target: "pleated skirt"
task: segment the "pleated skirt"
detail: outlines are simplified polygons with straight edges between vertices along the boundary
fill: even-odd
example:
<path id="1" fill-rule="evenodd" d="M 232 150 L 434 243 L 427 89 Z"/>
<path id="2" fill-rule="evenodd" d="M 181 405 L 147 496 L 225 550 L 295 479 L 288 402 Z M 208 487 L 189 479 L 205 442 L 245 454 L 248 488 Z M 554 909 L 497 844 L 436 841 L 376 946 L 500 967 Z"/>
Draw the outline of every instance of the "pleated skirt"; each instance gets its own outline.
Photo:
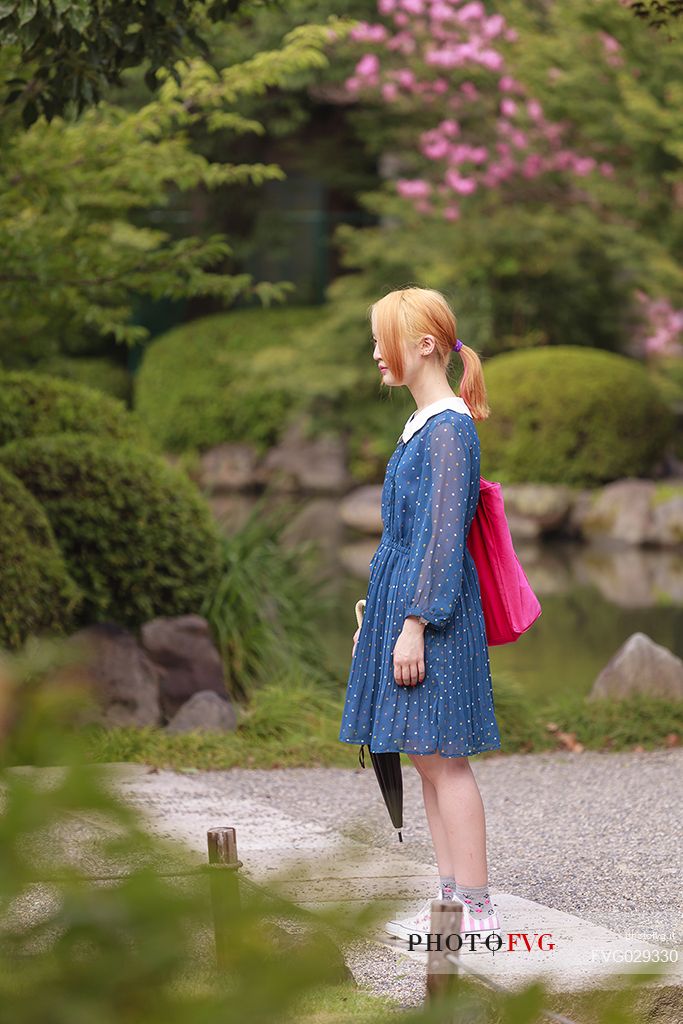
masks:
<path id="1" fill-rule="evenodd" d="M 401 685 L 394 680 L 393 651 L 405 621 L 407 571 L 409 560 L 409 546 L 384 534 L 371 562 L 364 617 L 349 672 L 339 737 L 342 742 L 368 745 L 373 752 L 397 751 L 418 754 L 438 753 L 447 757 L 467 756 L 502 746 L 495 711 L 488 649 L 478 575 L 469 549 L 465 551 L 461 590 L 453 615 L 442 630 L 426 625 L 424 633 L 425 680 L 414 685 Z"/>

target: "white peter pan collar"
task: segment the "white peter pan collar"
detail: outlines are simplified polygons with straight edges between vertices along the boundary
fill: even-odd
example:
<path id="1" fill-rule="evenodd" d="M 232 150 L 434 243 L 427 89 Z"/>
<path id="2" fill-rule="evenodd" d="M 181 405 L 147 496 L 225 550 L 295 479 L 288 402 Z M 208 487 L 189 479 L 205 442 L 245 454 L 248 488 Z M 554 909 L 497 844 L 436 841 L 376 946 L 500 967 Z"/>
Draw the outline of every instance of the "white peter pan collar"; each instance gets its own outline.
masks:
<path id="1" fill-rule="evenodd" d="M 458 412 L 468 414 L 471 418 L 471 413 L 465 401 L 460 396 L 450 396 L 431 403 L 419 410 L 414 411 L 406 422 L 400 439 L 405 443 L 423 426 L 430 417 L 446 409 L 452 409 Z"/>

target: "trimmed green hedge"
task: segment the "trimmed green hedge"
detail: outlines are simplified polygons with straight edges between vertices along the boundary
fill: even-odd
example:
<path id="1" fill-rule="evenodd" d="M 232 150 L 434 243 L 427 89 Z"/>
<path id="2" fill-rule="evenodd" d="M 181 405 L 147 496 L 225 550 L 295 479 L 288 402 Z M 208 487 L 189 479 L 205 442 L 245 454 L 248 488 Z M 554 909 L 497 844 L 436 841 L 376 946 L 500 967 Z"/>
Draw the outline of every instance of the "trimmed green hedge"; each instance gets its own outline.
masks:
<path id="1" fill-rule="evenodd" d="M 315 325 L 321 316 L 319 307 L 290 307 L 247 309 L 214 315 L 177 327 L 151 342 L 135 380 L 135 408 L 159 445 L 167 451 L 202 450 L 229 440 L 252 441 L 260 452 L 278 441 L 286 422 L 299 409 L 307 407 L 312 394 L 326 392 L 330 387 L 330 367 L 325 368 L 320 349 L 314 350 L 307 344 L 306 327 Z"/>
<path id="2" fill-rule="evenodd" d="M 0 446 L 16 439 L 67 432 L 102 435 L 123 440 L 146 441 L 144 434 L 136 420 L 121 401 L 94 389 L 42 373 L 27 371 L 1 371 L 0 376 Z"/>
<path id="3" fill-rule="evenodd" d="M 85 593 L 80 619 L 87 624 L 109 618 L 132 628 L 157 615 L 172 615 L 195 612 L 221 575 L 219 534 L 206 502 L 185 475 L 167 465 L 162 458 L 128 443 L 66 433 L 16 441 L 0 449 L 0 463 L 17 477 L 44 507 L 69 571 Z"/>
<path id="4" fill-rule="evenodd" d="M 12 649 L 21 647 L 29 634 L 44 631 L 63 632 L 71 626 L 81 599 L 79 589 L 69 575 L 44 510 L 17 478 L 0 465 L 0 612 L 0 645 Z"/>
<path id="5" fill-rule="evenodd" d="M 610 352 L 571 346 L 554 346 L 502 354 L 485 362 L 484 367 L 491 417 L 477 424 L 482 448 L 482 476 L 506 482 L 548 482 L 590 487 L 623 477 L 642 477 L 650 474 L 672 440 L 675 418 L 645 369 L 635 360 Z"/>
<path id="6" fill-rule="evenodd" d="M 71 381 L 102 392 L 129 404 L 132 396 L 132 376 L 125 366 L 104 357 L 72 357 L 65 355 L 56 355 L 36 364 L 31 371 Z"/>

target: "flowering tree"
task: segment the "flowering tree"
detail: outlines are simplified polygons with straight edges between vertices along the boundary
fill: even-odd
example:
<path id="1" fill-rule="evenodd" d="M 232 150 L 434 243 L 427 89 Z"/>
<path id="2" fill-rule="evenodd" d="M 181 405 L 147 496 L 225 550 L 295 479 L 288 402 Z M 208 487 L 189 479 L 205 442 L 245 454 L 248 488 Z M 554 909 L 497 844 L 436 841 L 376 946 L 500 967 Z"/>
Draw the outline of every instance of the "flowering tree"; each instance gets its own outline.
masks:
<path id="1" fill-rule="evenodd" d="M 446 238 L 451 254 L 451 271 L 471 282 L 487 272 L 490 280 L 505 278 L 507 291 L 516 272 L 524 296 L 502 306 L 500 320 L 510 322 L 523 307 L 521 329 L 507 331 L 509 345 L 586 337 L 582 343 L 624 348 L 641 338 L 641 351 L 654 352 L 659 328 L 642 322 L 662 317 L 658 302 L 669 302 L 669 350 L 683 297 L 683 214 L 683 90 L 677 70 L 683 57 L 683 41 L 659 39 L 624 7 L 607 0 L 577 0 L 571 5 L 551 4 L 540 7 L 510 0 L 486 6 L 478 0 L 377 0 L 377 19 L 362 21 L 352 32 L 353 73 L 345 78 L 346 98 L 382 110 L 381 145 L 394 154 L 398 172 L 390 186 L 367 200 L 393 227 L 407 226 L 415 259 L 421 257 L 419 234 L 428 230 L 431 252 Z M 539 333 L 531 330 L 531 321 L 544 318 L 543 299 L 530 300 L 529 277 L 541 278 L 541 264 L 551 286 L 567 285 L 565 302 L 585 307 L 575 327 L 551 314 Z M 362 262 L 362 244 L 346 226 L 339 237 Z M 495 270 L 485 247 L 497 249 Z"/>
<path id="2" fill-rule="evenodd" d="M 440 212 L 446 219 L 455 220 L 461 216 L 460 200 L 482 188 L 492 189 L 520 175 L 528 181 L 555 171 L 584 176 L 596 170 L 607 177 L 615 172 L 612 164 L 578 152 L 563 144 L 565 125 L 549 122 L 538 99 L 509 71 L 502 44 L 518 40 L 518 33 L 499 12 L 489 16 L 479 0 L 462 5 L 454 0 L 379 0 L 379 12 L 392 18 L 396 30 L 393 35 L 385 25 L 364 23 L 350 33 L 354 42 L 373 43 L 383 51 L 384 63 L 376 51 L 363 54 L 345 87 L 355 94 L 378 89 L 385 103 L 408 106 L 415 102 L 436 112 L 437 124 L 419 135 L 419 151 L 432 164 L 421 178 L 400 178 L 396 184 L 398 194 L 413 201 L 421 213 Z M 394 67 L 396 54 L 406 66 Z"/>

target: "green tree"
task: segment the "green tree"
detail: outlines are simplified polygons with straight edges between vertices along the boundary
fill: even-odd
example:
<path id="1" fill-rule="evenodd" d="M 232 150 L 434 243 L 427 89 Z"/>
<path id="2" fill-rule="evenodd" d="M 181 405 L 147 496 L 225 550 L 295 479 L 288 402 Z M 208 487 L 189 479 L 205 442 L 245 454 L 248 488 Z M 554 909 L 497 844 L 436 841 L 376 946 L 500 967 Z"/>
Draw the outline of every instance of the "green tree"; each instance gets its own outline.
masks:
<path id="1" fill-rule="evenodd" d="M 242 116 L 235 107 L 242 96 L 264 94 L 307 67 L 325 67 L 331 30 L 342 36 L 350 24 L 331 17 L 325 25 L 301 25 L 289 32 L 279 49 L 260 53 L 218 72 L 200 57 L 176 67 L 180 81 L 164 70 L 158 96 L 132 113 L 108 102 L 88 111 L 77 121 L 39 119 L 25 131 L 16 114 L 3 119 L 0 136 L 4 159 L 0 173 L 0 247 L 4 256 L 0 279 L 0 350 L 2 361 L 12 366 L 18 353 L 38 357 L 58 352 L 65 338 L 90 332 L 131 344 L 146 339 L 147 329 L 129 323 L 133 295 L 171 299 L 204 295 L 217 296 L 229 306 L 238 296 L 258 298 L 264 304 L 283 299 L 292 286 L 287 282 L 255 282 L 250 274 L 220 272 L 232 249 L 224 235 L 171 238 L 169 232 L 132 223 L 132 213 L 163 208 L 176 192 L 260 183 L 285 176 L 277 164 L 214 163 L 193 149 L 192 133 L 197 127 L 229 136 L 264 132 L 260 121 Z M 0 81 L 19 69 L 19 56 L 15 47 L 0 52 Z"/>
<path id="2" fill-rule="evenodd" d="M 210 58 L 205 37 L 212 23 L 228 19 L 274 0 L 211 0 L 196 4 L 185 0 L 111 0 L 95 3 L 79 0 L 61 0 L 55 3 L 41 3 L 36 0 L 10 0 L 0 6 L 0 46 L 16 45 L 22 65 L 4 83 L 10 86 L 3 99 L 5 105 L 18 103 L 25 127 L 31 124 L 42 114 L 49 121 L 58 114 L 79 113 L 86 107 L 99 101 L 105 86 L 121 84 L 121 74 L 125 69 L 146 63 L 145 81 L 151 89 L 156 87 L 156 72 L 162 67 L 170 69 L 179 84 L 180 78 L 174 65 L 177 60 L 190 54 Z"/>

